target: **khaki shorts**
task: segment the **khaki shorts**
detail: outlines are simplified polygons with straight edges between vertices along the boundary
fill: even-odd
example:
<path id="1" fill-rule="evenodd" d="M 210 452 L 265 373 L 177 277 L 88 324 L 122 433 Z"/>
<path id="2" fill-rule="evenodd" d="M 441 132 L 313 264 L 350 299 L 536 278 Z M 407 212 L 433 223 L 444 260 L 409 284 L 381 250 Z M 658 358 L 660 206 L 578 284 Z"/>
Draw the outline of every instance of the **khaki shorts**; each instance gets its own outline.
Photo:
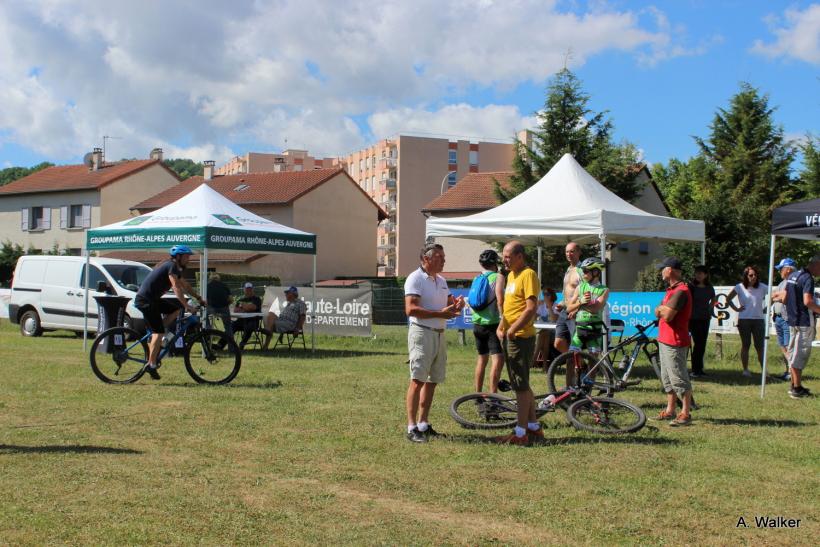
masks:
<path id="1" fill-rule="evenodd" d="M 672 346 L 658 342 L 659 350 L 662 386 L 666 393 L 675 392 L 678 397 L 682 398 L 685 392 L 693 390 L 687 368 L 687 359 L 689 346 L 681 347 Z"/>
<path id="2" fill-rule="evenodd" d="M 535 344 L 535 337 L 523 338 L 517 338 L 510 340 L 505 337 L 503 344 L 505 349 L 507 370 L 510 378 L 510 383 L 514 391 L 518 392 L 525 391 L 530 388 L 529 381 L 529 372 L 533 361 Z"/>
<path id="3" fill-rule="evenodd" d="M 812 344 L 815 334 L 814 326 L 800 327 L 793 327 L 789 327 L 788 359 L 790 367 L 798 370 L 802 370 L 808 362 L 812 348 Z"/>
<path id="4" fill-rule="evenodd" d="M 445 379 L 447 358 L 445 332 L 440 333 L 430 329 L 423 328 L 411 322 L 408 332 L 408 343 L 410 379 L 428 383 L 442 383 Z"/>

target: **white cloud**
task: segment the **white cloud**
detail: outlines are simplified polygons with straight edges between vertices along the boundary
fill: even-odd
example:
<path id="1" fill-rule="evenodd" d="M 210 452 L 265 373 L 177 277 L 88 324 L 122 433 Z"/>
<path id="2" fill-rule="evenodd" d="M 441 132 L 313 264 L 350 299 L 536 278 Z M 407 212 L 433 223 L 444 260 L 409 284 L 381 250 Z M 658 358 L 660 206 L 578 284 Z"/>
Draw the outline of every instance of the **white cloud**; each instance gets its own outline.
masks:
<path id="1" fill-rule="evenodd" d="M 463 103 L 446 106 L 437 110 L 430 110 L 423 108 L 402 108 L 380 111 L 369 116 L 368 122 L 374 134 L 384 137 L 400 133 L 412 133 L 478 139 L 511 141 L 517 131 L 533 128 L 536 124 L 536 118 L 522 115 L 517 107 L 508 105 L 490 105 L 483 107 L 474 107 Z"/>
<path id="2" fill-rule="evenodd" d="M 562 10 L 557 2 L 540 0 L 451 0 L 316 1 L 270 0 L 127 2 L 51 0 L 8 0 L 0 4 L 0 130 L 20 145 L 60 161 L 76 159 L 110 134 L 121 138 L 111 143 L 118 157 L 145 157 L 149 149 L 162 145 L 167 154 L 214 155 L 212 159 L 260 145 L 280 150 L 286 137 L 290 146 L 308 147 L 313 153 L 331 155 L 348 151 L 401 125 L 421 131 L 508 137 L 523 117 L 514 107 L 453 105 L 441 106 L 445 102 L 460 102 L 470 88 L 506 90 L 528 81 L 541 82 L 564 65 L 566 52 L 572 50 L 571 66 L 580 66 L 596 54 L 615 49 L 657 62 L 682 54 L 673 27 L 657 9 L 653 22 L 642 21 L 640 13 L 615 10 L 603 2 L 593 2 L 584 14 Z M 360 129 L 353 120 L 369 118 L 371 131 Z"/>
<path id="3" fill-rule="evenodd" d="M 769 16 L 766 20 L 776 38 L 775 42 L 767 44 L 760 40 L 756 40 L 750 51 L 772 58 L 783 57 L 790 57 L 816 65 L 820 63 L 820 4 L 809 5 L 803 12 L 797 9 L 787 9 L 783 17 L 784 21 L 777 17 Z"/>

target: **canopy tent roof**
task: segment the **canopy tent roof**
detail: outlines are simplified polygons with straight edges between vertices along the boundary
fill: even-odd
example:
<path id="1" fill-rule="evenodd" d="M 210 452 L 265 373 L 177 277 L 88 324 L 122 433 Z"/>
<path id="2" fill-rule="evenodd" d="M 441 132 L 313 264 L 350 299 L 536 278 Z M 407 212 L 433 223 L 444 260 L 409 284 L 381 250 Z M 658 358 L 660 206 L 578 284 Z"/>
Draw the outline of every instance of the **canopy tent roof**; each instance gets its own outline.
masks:
<path id="1" fill-rule="evenodd" d="M 774 209 L 772 216 L 772 234 L 776 236 L 812 240 L 820 238 L 820 198 L 790 204 Z"/>
<path id="2" fill-rule="evenodd" d="M 244 251 L 316 254 L 316 235 L 297 230 L 266 219 L 242 208 L 207 185 L 203 184 L 171 204 L 150 213 L 87 231 L 87 250 L 116 249 L 167 249 L 176 244 L 184 244 L 194 249 L 206 249 L 216 251 Z"/>
<path id="3" fill-rule="evenodd" d="M 683 220 L 651 214 L 628 203 L 607 189 L 581 167 L 570 154 L 565 154 L 545 176 L 529 189 L 507 202 L 487 211 L 463 217 L 451 218 L 430 217 L 427 221 L 427 236 L 469 238 L 489 241 L 516 238 L 528 244 L 563 244 L 570 240 L 581 242 L 598 242 L 603 234 L 610 242 L 621 242 L 639 239 L 705 241 L 705 227 L 703 221 Z"/>

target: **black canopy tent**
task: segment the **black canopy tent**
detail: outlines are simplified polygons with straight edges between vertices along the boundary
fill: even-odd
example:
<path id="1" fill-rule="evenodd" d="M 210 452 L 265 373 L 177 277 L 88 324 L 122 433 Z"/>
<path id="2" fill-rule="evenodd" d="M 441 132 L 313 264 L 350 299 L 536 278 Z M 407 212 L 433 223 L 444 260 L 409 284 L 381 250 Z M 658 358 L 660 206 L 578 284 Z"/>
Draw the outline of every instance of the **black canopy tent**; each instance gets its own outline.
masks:
<path id="1" fill-rule="evenodd" d="M 768 301 L 771 302 L 772 290 L 774 275 L 774 264 L 776 241 L 776 236 L 797 239 L 820 241 L 820 197 L 810 200 L 789 204 L 773 210 L 770 251 Z M 761 399 L 765 393 L 767 362 L 768 339 L 770 322 L 767 317 L 765 324 L 763 367 L 761 383 Z"/>

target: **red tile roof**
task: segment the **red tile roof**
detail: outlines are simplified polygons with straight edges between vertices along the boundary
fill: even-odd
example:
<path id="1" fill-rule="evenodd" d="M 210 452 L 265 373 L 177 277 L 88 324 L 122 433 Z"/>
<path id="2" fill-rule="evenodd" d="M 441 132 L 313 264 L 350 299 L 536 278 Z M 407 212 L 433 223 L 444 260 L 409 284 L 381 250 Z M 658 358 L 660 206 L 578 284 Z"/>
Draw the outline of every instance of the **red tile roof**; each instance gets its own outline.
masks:
<path id="1" fill-rule="evenodd" d="M 512 172 L 483 172 L 481 173 L 470 173 L 463 178 L 454 186 L 447 191 L 430 202 L 422 208 L 422 212 L 481 211 L 495 207 L 500 204 L 494 193 L 494 181 L 496 180 L 505 188 L 508 184 Z"/>
<path id="2" fill-rule="evenodd" d="M 101 169 L 94 171 L 90 170 L 86 165 L 69 165 L 49 167 L 0 187 L 0 195 L 95 189 L 99 189 L 118 180 L 150 167 L 158 163 L 179 180 L 179 176 L 158 160 L 134 160 L 104 165 Z"/>
<path id="3" fill-rule="evenodd" d="M 209 186 L 238 205 L 264 204 L 287 205 L 328 181 L 341 174 L 377 208 L 379 219 L 387 218 L 387 214 L 349 176 L 343 169 L 339 168 L 300 171 L 270 172 L 216 176 L 207 182 Z M 151 197 L 130 208 L 142 211 L 161 208 L 179 199 L 206 182 L 201 175 L 189 178 L 177 185 Z M 236 189 L 245 186 L 240 190 Z"/>

